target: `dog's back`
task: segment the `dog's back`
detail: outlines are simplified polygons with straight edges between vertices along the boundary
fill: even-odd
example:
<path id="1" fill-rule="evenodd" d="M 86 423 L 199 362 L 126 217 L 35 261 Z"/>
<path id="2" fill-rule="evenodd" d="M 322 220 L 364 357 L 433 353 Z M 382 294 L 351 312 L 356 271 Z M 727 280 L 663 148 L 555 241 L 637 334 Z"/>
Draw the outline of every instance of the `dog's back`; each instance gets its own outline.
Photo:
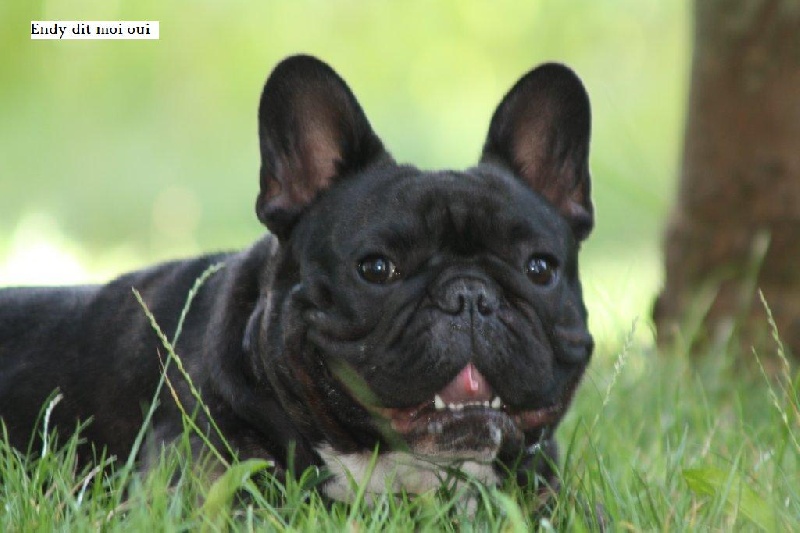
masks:
<path id="1" fill-rule="evenodd" d="M 36 446 L 39 438 L 36 421 L 46 401 L 57 391 L 64 395 L 53 411 L 50 429 L 58 426 L 63 439 L 73 431 L 79 421 L 93 420 L 83 432 L 88 441 L 106 443 L 110 453 L 126 454 L 143 421 L 143 413 L 152 398 L 166 352 L 132 292 L 132 288 L 139 290 L 148 306 L 167 335 L 173 335 L 188 293 L 197 277 L 222 256 L 206 256 L 186 261 L 168 263 L 122 276 L 108 284 L 95 286 L 10 288 L 0 290 L 0 417 L 6 425 L 12 446 L 25 450 L 32 441 Z M 200 308 L 187 323 L 187 328 L 201 328 L 207 318 Z"/>
<path id="2" fill-rule="evenodd" d="M 87 365 L 79 359 L 82 319 L 86 309 L 99 292 L 99 287 L 84 286 L 71 288 L 13 288 L 0 290 L 0 412 L 9 432 L 12 444 L 23 449 L 32 433 L 32 426 L 43 403 L 56 388 L 70 382 L 73 375 Z"/>

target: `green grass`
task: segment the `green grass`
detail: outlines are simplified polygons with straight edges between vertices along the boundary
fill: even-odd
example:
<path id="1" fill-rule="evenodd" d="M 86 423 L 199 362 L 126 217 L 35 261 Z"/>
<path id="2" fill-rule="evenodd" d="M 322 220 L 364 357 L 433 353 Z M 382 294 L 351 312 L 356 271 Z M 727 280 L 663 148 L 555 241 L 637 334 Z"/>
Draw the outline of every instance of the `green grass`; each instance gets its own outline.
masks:
<path id="1" fill-rule="evenodd" d="M 762 354 L 777 362 L 775 375 L 743 372 L 730 354 L 718 353 L 694 360 L 680 353 L 656 354 L 632 327 L 611 353 L 599 353 L 573 408 L 560 430 L 562 485 L 547 515 L 538 511 L 539 503 L 528 488 L 511 486 L 495 489 L 468 482 L 469 499 L 451 486 L 418 497 L 398 496 L 359 497 L 353 505 L 324 503 L 315 489 L 326 474 L 311 469 L 282 484 L 270 476 L 266 461 L 235 462 L 213 484 L 204 479 L 202 466 L 193 465 L 187 451 L 192 424 L 186 424 L 185 438 L 144 475 L 135 470 L 129 458 L 99 458 L 94 468 L 77 469 L 75 455 L 79 432 L 62 442 L 53 432 L 45 446 L 26 457 L 9 447 L 7 437 L 0 444 L 0 529 L 6 531 L 159 530 L 280 530 L 349 531 L 474 530 L 526 531 L 537 525 L 543 530 L 591 531 L 599 528 L 593 510 L 600 507 L 612 530 L 654 531 L 709 530 L 800 531 L 800 400 L 797 382 L 776 338 L 775 354 Z M 41 430 L 47 435 L 47 410 L 59 409 L 55 399 L 45 409 Z"/>

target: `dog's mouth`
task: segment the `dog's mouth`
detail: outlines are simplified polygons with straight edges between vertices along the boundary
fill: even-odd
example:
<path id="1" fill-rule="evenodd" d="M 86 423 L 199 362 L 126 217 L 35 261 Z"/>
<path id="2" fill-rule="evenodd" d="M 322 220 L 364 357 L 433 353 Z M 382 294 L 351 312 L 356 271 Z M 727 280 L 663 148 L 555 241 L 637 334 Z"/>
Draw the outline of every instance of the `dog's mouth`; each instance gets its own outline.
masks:
<path id="1" fill-rule="evenodd" d="M 393 430 L 404 437 L 415 451 L 435 455 L 478 455 L 492 459 L 502 449 L 513 455 L 537 443 L 562 417 L 565 407 L 563 403 L 557 403 L 543 408 L 523 409 L 510 407 L 472 363 L 468 363 L 453 380 L 427 400 L 417 406 L 398 408 L 385 407 L 375 409 L 390 423 Z"/>

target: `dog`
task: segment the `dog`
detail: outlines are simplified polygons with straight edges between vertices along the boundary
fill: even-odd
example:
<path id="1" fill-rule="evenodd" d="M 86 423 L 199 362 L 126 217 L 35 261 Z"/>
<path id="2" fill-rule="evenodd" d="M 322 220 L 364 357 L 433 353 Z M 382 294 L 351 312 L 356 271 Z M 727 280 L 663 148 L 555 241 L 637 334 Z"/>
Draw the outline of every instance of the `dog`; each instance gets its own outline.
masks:
<path id="1" fill-rule="evenodd" d="M 556 63 L 543 64 L 522 77 L 496 107 L 478 165 L 463 171 L 426 171 L 396 162 L 383 146 L 349 87 L 325 62 L 303 54 L 280 61 L 265 83 L 258 111 L 261 164 L 256 213 L 270 232 L 247 250 L 167 263 L 121 276 L 105 285 L 50 288 L 7 288 L 0 291 L 0 414 L 12 445 L 24 451 L 38 441 L 42 407 L 57 390 L 62 401 L 51 409 L 49 427 L 69 436 L 82 424 L 81 457 L 88 461 L 101 450 L 118 457 L 128 457 L 165 368 L 175 395 L 163 388 L 148 432 L 150 443 L 172 443 L 184 432 L 183 416 L 194 416 L 193 450 L 216 446 L 227 457 L 270 459 L 280 477 L 292 463 L 297 470 L 317 466 L 330 473 L 320 490 L 331 499 L 349 501 L 355 494 L 351 478 L 373 491 L 423 492 L 438 487 L 445 469 L 465 472 L 490 485 L 512 477 L 555 485 L 556 444 L 553 433 L 569 405 L 594 349 L 578 274 L 578 250 L 595 223 L 588 164 L 591 118 L 588 94 L 573 70 Z M 182 325 L 174 349 L 184 368 L 166 364 L 168 350 L 131 289 L 136 289 L 167 339 Z M 179 320 L 190 290 L 201 275 L 218 262 L 224 265 L 199 287 L 183 320 Z"/>

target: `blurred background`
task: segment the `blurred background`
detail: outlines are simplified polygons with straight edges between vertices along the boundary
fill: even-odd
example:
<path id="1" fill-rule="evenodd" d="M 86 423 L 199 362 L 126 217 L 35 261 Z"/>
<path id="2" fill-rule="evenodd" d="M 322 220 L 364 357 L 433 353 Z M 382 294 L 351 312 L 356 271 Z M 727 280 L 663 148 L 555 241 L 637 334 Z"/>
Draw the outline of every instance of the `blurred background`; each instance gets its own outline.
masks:
<path id="1" fill-rule="evenodd" d="M 258 166 L 256 110 L 262 84 L 275 62 L 292 53 L 313 53 L 331 64 L 350 84 L 379 135 L 398 160 L 427 168 L 468 166 L 476 162 L 494 108 L 516 79 L 538 63 L 553 60 L 567 63 L 583 78 L 591 97 L 594 116 L 591 163 L 598 225 L 583 251 L 583 280 L 598 345 L 617 345 L 636 322 L 637 338 L 650 340 L 649 307 L 662 279 L 660 249 L 663 228 L 676 183 L 690 55 L 690 16 L 688 3 L 672 0 L 558 1 L 532 0 L 480 2 L 410 0 L 403 2 L 318 1 L 270 2 L 172 1 L 6 0 L 0 4 L 0 266 L 0 285 L 96 282 L 158 260 L 246 246 L 264 231 L 254 215 Z M 30 20 L 159 20 L 159 41 L 30 41 Z"/>

